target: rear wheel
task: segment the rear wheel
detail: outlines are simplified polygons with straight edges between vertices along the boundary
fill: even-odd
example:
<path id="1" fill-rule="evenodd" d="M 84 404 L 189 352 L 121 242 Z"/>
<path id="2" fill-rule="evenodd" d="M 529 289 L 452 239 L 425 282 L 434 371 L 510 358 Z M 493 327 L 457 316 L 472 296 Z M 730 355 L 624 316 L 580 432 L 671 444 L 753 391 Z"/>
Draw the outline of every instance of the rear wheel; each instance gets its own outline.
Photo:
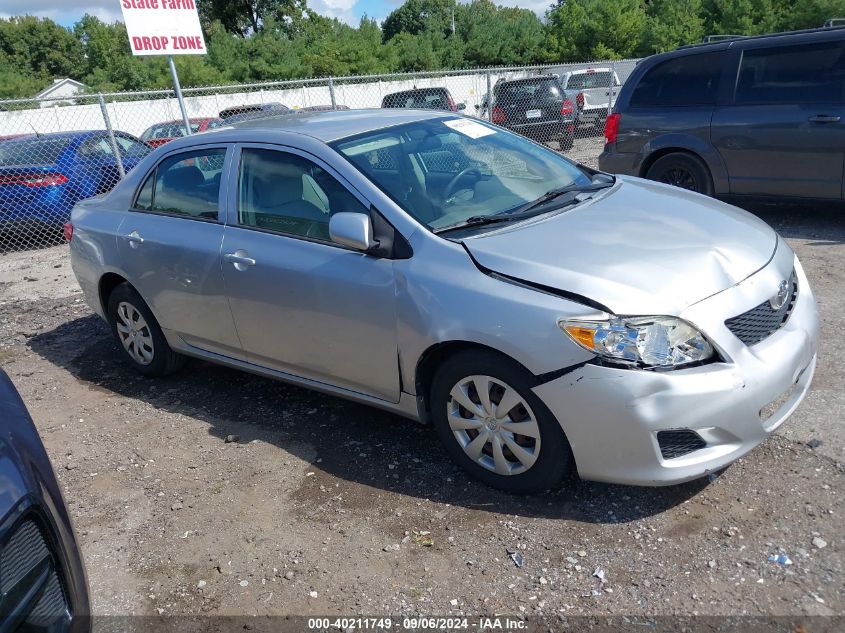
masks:
<path id="1" fill-rule="evenodd" d="M 458 354 L 445 363 L 436 373 L 431 390 L 431 410 L 435 429 L 448 454 L 472 476 L 488 485 L 508 492 L 531 493 L 557 487 L 563 480 L 572 462 L 569 444 L 557 420 L 531 389 L 536 381 L 532 375 L 512 360 L 492 352 L 470 351 Z"/>
<path id="2" fill-rule="evenodd" d="M 124 358 L 135 370 L 144 375 L 152 377 L 165 376 L 177 370 L 184 364 L 185 358 L 171 350 L 157 321 L 149 308 L 137 292 L 127 283 L 122 283 L 113 290 L 108 301 L 108 318 L 114 335 L 122 351 Z"/>
<path id="3" fill-rule="evenodd" d="M 689 154 L 676 152 L 663 156 L 655 161 L 648 169 L 646 175 L 648 179 L 653 180 L 711 196 L 713 195 L 713 186 L 710 173 L 706 165 L 698 158 Z"/>

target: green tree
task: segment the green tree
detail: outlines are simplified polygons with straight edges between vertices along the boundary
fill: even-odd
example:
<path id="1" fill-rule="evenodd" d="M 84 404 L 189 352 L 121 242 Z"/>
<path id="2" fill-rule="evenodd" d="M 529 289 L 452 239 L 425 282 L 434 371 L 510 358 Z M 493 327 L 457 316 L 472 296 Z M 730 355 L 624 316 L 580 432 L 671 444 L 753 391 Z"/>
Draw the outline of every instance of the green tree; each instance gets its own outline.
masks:
<path id="1" fill-rule="evenodd" d="M 634 56 L 642 52 L 647 23 L 646 13 L 641 0 L 564 0 L 550 10 L 547 16 L 552 61 L 585 61 L 593 59 L 622 58 Z"/>
<path id="2" fill-rule="evenodd" d="M 9 68 L 22 75 L 34 75 L 39 78 L 68 77 L 77 78 L 84 61 L 84 50 L 72 32 L 50 20 L 27 16 L 0 19 L 0 60 L 5 68 Z"/>
<path id="3" fill-rule="evenodd" d="M 786 15 L 787 3 L 780 0 L 707 0 L 705 10 L 708 15 L 707 23 L 709 34 L 724 34 L 753 35 L 774 32 L 787 22 Z"/>
<path id="4" fill-rule="evenodd" d="M 661 52 L 673 49 L 682 45 L 700 42 L 705 34 L 705 21 L 702 0 L 651 0 L 647 10 L 647 23 L 644 48 L 649 52 Z"/>
<path id="5" fill-rule="evenodd" d="M 217 20 L 228 32 L 244 37 L 257 33 L 262 30 L 267 22 L 272 21 L 274 28 L 285 27 L 296 28 L 307 9 L 305 0 L 198 0 L 197 5 L 201 19 L 204 25 L 209 26 Z"/>
<path id="6" fill-rule="evenodd" d="M 451 32 L 451 28 L 453 11 L 457 11 L 455 0 L 408 0 L 387 16 L 382 25 L 384 41 L 387 42 L 401 33 L 415 35 L 427 32 L 435 32 L 445 36 Z"/>

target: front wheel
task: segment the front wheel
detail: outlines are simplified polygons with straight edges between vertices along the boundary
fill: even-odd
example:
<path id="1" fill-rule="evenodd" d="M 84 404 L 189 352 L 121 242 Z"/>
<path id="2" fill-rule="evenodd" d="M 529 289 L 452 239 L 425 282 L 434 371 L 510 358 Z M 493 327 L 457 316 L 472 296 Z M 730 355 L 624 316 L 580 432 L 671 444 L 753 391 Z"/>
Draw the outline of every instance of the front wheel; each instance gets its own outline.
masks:
<path id="1" fill-rule="evenodd" d="M 713 185 L 709 170 L 701 160 L 694 156 L 684 153 L 672 153 L 661 157 L 652 164 L 647 171 L 646 178 L 710 196 L 713 196 Z"/>
<path id="2" fill-rule="evenodd" d="M 530 373 L 510 359 L 488 351 L 471 351 L 459 354 L 447 361 L 437 372 L 432 386 L 430 402 L 435 429 L 448 454 L 473 477 L 492 487 L 515 493 L 538 492 L 560 486 L 572 462 L 571 449 L 557 420 L 530 388 L 537 382 Z"/>
<path id="3" fill-rule="evenodd" d="M 109 297 L 108 306 L 108 318 L 114 335 L 121 348 L 124 358 L 135 370 L 144 375 L 152 377 L 162 377 L 179 369 L 184 363 L 184 357 L 174 352 L 170 347 L 157 321 L 149 308 L 137 292 L 126 282 L 115 288 Z"/>

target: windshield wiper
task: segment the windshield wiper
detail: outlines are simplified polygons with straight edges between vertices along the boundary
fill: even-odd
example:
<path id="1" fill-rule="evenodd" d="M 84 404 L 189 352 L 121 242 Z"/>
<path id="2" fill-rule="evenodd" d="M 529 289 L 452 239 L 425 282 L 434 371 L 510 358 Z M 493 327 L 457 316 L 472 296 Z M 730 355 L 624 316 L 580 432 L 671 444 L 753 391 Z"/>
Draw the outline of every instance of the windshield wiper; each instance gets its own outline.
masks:
<path id="1" fill-rule="evenodd" d="M 459 229 L 515 221 L 539 215 L 544 211 L 536 211 L 541 207 L 552 201 L 558 200 L 555 209 L 581 202 L 578 198 L 579 194 L 596 191 L 610 187 L 615 183 L 615 178 L 602 175 L 601 179 L 594 179 L 592 183 L 585 185 L 571 185 L 551 190 L 534 200 L 511 211 L 488 216 L 472 216 L 459 223 L 441 228 L 434 232 L 438 234 Z M 565 196 L 566 200 L 559 200 Z"/>
<path id="2" fill-rule="evenodd" d="M 439 234 L 458 229 L 515 221 L 541 215 L 544 211 L 529 210 L 518 212 L 511 212 L 487 216 L 473 216 L 459 223 L 436 230 L 435 233 Z M 580 192 L 570 192 L 571 198 L 561 202 L 555 209 L 579 202 L 577 195 Z M 533 202 L 529 206 L 537 206 Z"/>
<path id="3" fill-rule="evenodd" d="M 550 190 L 538 198 L 516 209 L 507 215 L 518 216 L 568 194 L 572 194 L 573 201 L 577 196 L 577 194 L 596 191 L 610 187 L 615 183 L 615 179 L 610 180 L 605 177 L 599 179 L 594 179 L 590 184 L 584 185 L 570 185 Z"/>

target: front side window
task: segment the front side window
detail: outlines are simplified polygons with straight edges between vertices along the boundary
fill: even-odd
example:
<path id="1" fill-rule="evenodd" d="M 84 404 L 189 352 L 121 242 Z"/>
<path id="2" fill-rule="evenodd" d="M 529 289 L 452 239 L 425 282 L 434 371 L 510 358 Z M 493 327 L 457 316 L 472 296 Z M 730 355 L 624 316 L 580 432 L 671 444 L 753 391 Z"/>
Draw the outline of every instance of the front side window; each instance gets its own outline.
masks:
<path id="1" fill-rule="evenodd" d="M 841 41 L 815 44 L 746 50 L 743 54 L 740 66 L 735 99 L 736 103 L 779 104 L 844 102 L 845 97 L 845 44 Z"/>
<path id="2" fill-rule="evenodd" d="M 662 62 L 645 73 L 632 93 L 630 103 L 631 107 L 646 107 L 650 106 L 663 107 L 715 105 L 718 96 L 719 82 L 726 57 L 724 51 L 694 54 L 678 57 Z"/>
<path id="3" fill-rule="evenodd" d="M 243 226 L 268 230 L 296 237 L 306 237 L 326 241 L 330 240 L 328 227 L 330 216 L 338 212 L 350 212 L 367 213 L 366 207 L 331 175 L 318 165 L 298 155 L 280 151 L 256 148 L 245 148 L 242 152 L 239 181 L 238 223 Z"/>
<path id="4" fill-rule="evenodd" d="M 218 220 L 219 195 L 222 171 L 226 151 L 223 147 L 182 153 L 166 158 L 160 163 L 141 188 L 135 203 L 135 208 L 152 212 L 210 220 Z"/>
<path id="5" fill-rule="evenodd" d="M 474 217 L 484 217 L 508 213 L 554 189 L 587 184 L 591 179 L 576 166 L 557 153 L 537 145 L 513 133 L 471 119 L 444 118 L 419 121 L 334 142 L 333 146 L 377 186 L 413 217 L 434 231 Z"/>

